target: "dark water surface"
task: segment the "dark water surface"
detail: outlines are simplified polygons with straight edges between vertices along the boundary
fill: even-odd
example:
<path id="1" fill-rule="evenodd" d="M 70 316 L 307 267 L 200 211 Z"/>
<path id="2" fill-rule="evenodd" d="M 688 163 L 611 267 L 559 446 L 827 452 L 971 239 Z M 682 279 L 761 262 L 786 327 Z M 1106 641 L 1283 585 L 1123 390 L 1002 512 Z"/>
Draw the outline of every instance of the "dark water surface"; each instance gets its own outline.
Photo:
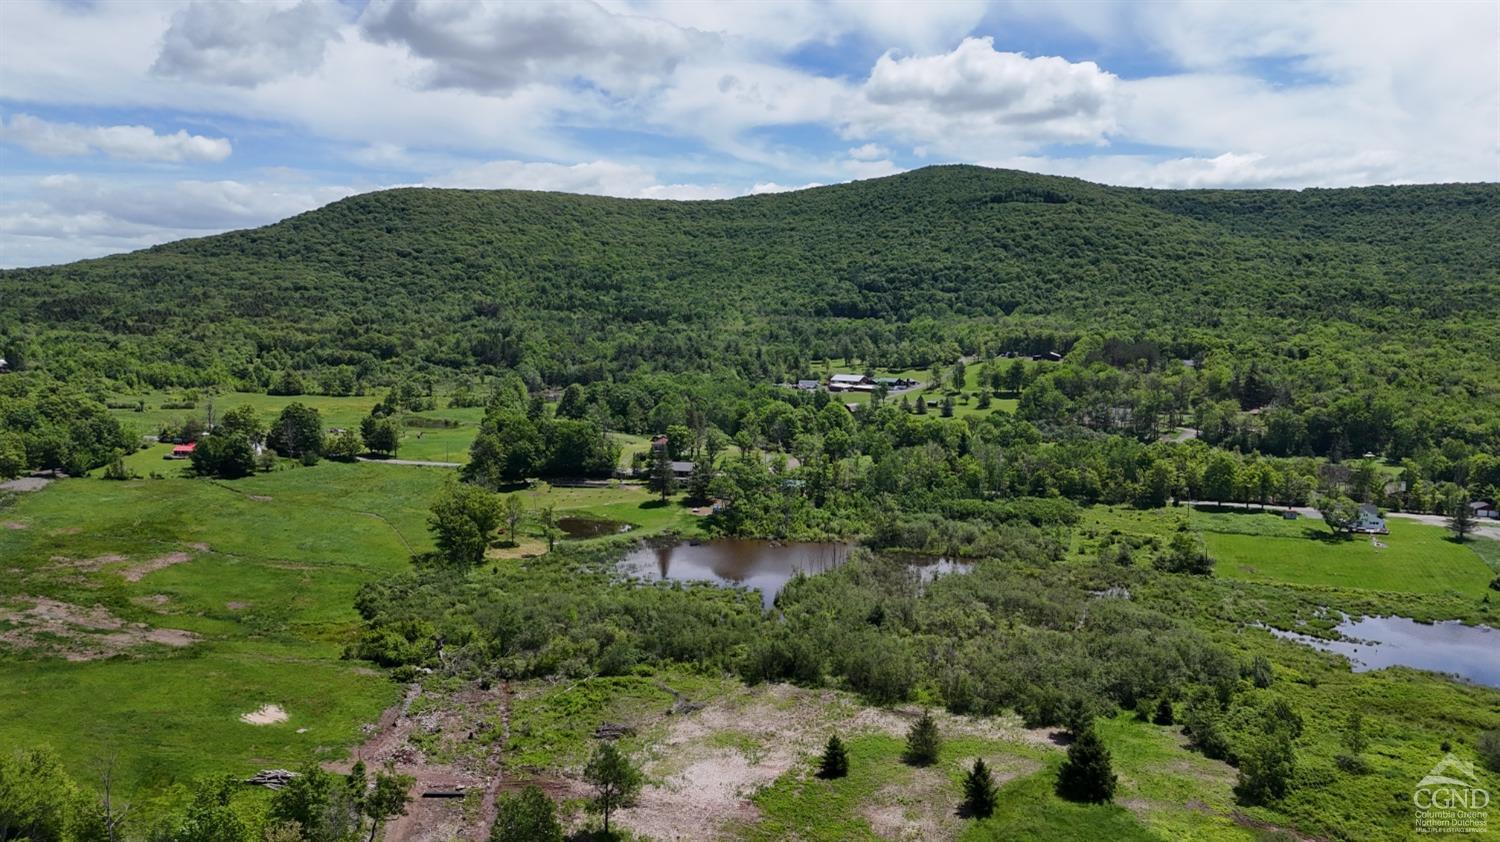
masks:
<path id="1" fill-rule="evenodd" d="M 599 518 L 583 517 L 562 517 L 557 520 L 557 525 L 567 539 L 584 539 L 600 537 L 627 532 L 634 528 L 631 524 L 620 521 Z"/>
<path id="2" fill-rule="evenodd" d="M 1275 629 L 1270 630 L 1278 636 L 1346 656 L 1356 672 L 1399 666 L 1450 674 L 1478 684 L 1500 688 L 1500 631 L 1486 626 L 1469 626 L 1455 621 L 1431 623 L 1419 623 L 1407 618 L 1391 617 L 1346 618 L 1336 630 L 1347 639 L 1330 641 Z"/>
<path id="3" fill-rule="evenodd" d="M 848 556 L 851 545 L 831 542 L 782 542 L 755 540 L 717 540 L 697 543 L 687 542 L 637 548 L 621 561 L 622 572 L 650 580 L 658 579 L 738 584 L 760 590 L 764 607 L 769 608 L 782 587 L 797 573 L 814 574 L 825 572 L 842 564 Z"/>

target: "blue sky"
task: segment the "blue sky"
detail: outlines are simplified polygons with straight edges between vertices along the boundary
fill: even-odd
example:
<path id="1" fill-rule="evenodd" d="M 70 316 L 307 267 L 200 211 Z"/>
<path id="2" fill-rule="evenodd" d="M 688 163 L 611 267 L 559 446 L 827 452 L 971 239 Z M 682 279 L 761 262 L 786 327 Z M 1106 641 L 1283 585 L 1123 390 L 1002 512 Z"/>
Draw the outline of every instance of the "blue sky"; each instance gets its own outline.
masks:
<path id="1" fill-rule="evenodd" d="M 540 189 L 666 199 L 715 199 L 886 175 L 934 163 L 967 162 L 1154 187 L 1301 187 L 1500 179 L 1500 3 L 928 2 L 603 0 L 545 4 L 440 0 L 136 2 L 8 0 L 0 5 L 0 266 L 54 263 L 270 222 L 357 192 L 402 185 Z"/>

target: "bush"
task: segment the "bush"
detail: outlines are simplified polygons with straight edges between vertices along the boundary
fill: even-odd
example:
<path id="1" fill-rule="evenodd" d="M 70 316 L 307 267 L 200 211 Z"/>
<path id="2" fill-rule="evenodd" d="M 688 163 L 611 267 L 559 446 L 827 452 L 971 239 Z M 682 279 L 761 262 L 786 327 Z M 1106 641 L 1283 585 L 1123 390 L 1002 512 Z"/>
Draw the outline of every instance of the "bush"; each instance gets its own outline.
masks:
<path id="1" fill-rule="evenodd" d="M 1285 733 L 1272 733 L 1253 740 L 1240 757 L 1240 764 L 1235 791 L 1248 804 L 1263 804 L 1279 799 L 1285 795 L 1290 785 L 1295 768 L 1295 753 L 1291 739 Z"/>
<path id="2" fill-rule="evenodd" d="M 490 842 L 560 842 L 564 839 L 563 829 L 557 818 L 555 806 L 550 798 L 535 785 L 528 785 L 519 792 L 500 795 L 497 807 L 497 816 L 490 834 Z"/>
<path id="3" fill-rule="evenodd" d="M 1477 750 L 1484 765 L 1492 771 L 1500 772 L 1500 729 L 1483 732 L 1477 740 Z"/>

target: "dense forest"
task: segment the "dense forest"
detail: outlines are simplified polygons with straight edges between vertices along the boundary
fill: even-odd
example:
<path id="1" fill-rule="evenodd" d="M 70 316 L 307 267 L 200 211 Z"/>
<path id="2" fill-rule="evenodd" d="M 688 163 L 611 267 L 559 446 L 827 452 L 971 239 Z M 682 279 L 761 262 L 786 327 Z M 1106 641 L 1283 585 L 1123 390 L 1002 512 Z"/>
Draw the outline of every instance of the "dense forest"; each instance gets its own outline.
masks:
<path id="1" fill-rule="evenodd" d="M 1122 387 L 1148 386 L 1180 359 L 1202 364 L 1200 394 L 1250 409 L 1274 403 L 1308 415 L 1349 413 L 1352 398 L 1413 427 L 1470 428 L 1495 422 L 1500 376 L 1500 329 L 1494 292 L 1500 280 L 1500 186 L 1466 185 L 1290 191 L 1151 191 L 954 165 L 795 193 L 703 202 L 629 200 L 529 192 L 402 189 L 357 196 L 261 229 L 179 242 L 98 260 L 0 273 L 0 351 L 16 369 L 42 371 L 76 385 L 100 381 L 132 389 L 227 385 L 254 392 L 285 387 L 339 395 L 417 375 L 443 382 L 513 370 L 534 390 L 669 371 L 765 384 L 807 374 L 819 360 L 856 359 L 869 366 L 917 368 L 975 355 L 1074 350 L 1115 370 Z"/>

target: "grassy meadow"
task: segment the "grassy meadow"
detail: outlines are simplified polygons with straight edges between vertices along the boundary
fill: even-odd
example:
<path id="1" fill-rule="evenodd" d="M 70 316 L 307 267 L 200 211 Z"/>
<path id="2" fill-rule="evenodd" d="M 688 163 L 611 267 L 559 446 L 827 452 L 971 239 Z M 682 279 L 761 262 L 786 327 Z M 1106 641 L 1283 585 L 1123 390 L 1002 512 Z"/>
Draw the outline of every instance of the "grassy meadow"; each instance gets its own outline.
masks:
<path id="1" fill-rule="evenodd" d="M 41 491 L 12 495 L 0 511 L 0 553 L 9 574 L 0 578 L 0 610 L 23 612 L 42 598 L 86 609 L 96 606 L 130 628 L 182 630 L 198 637 L 189 647 L 131 645 L 109 657 L 67 661 L 94 632 L 76 627 L 42 632 L 43 647 L 9 647 L 0 654 L 0 745 L 51 744 L 78 775 L 87 775 L 98 758 L 118 752 L 125 789 L 152 792 L 214 770 L 244 771 L 339 756 L 399 693 L 383 672 L 339 657 L 357 627 L 353 596 L 363 582 L 409 569 L 409 557 L 432 546 L 425 522 L 431 501 L 453 470 L 327 461 L 305 468 L 284 460 L 277 470 L 230 482 L 185 478 L 185 462 L 161 459 L 170 446 L 154 444 L 126 458 L 141 479 L 120 482 L 91 477 L 57 481 Z M 542 487 L 519 491 L 530 512 L 551 503 L 559 513 L 628 521 L 641 533 L 697 530 L 698 519 L 677 503 L 663 504 L 638 485 L 605 488 Z M 265 704 L 278 704 L 289 714 L 285 723 L 253 727 L 238 719 Z M 514 555 L 546 548 L 529 517 Z M 0 635 L 26 621 L 0 619 Z"/>

